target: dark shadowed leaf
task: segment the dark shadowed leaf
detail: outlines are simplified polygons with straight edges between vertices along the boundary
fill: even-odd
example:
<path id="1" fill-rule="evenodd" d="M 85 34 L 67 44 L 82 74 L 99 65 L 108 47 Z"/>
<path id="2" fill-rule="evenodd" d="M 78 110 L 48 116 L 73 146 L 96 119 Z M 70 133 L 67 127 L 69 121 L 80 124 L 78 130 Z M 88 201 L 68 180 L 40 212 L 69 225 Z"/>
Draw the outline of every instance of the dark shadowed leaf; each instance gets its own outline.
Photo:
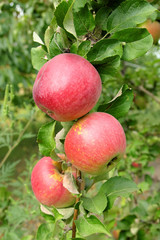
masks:
<path id="1" fill-rule="evenodd" d="M 88 39 L 88 42 L 87 40 L 83 42 L 78 46 L 77 53 L 77 54 L 85 58 L 86 58 L 86 56 L 89 51 L 91 47 L 91 43 Z"/>
<path id="2" fill-rule="evenodd" d="M 97 65 L 96 67 L 101 77 L 102 82 L 104 82 L 108 80 L 114 79 L 116 73 L 120 65 L 120 56 L 113 56 L 115 57 L 111 57 L 107 59 L 107 63 L 101 65 Z"/>
<path id="3" fill-rule="evenodd" d="M 111 11 L 111 9 L 107 7 L 103 7 L 99 9 L 96 14 L 95 20 L 96 26 L 100 27 L 102 30 L 107 30 L 107 20 L 109 15 Z"/>
<path id="4" fill-rule="evenodd" d="M 63 28 L 64 27 L 63 25 L 63 21 L 65 17 L 65 16 L 67 13 L 69 6 L 68 2 L 64 1 L 62 1 L 57 7 L 54 13 L 54 14 L 56 18 L 57 24 L 61 27 Z"/>

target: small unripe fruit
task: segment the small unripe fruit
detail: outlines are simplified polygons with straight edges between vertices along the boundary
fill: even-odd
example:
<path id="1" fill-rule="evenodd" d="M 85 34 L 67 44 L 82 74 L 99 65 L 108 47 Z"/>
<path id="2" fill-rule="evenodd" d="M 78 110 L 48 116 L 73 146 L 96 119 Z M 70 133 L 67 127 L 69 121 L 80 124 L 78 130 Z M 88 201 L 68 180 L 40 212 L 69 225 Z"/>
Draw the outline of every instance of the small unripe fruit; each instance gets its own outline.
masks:
<path id="1" fill-rule="evenodd" d="M 75 123 L 72 127 L 67 134 L 65 141 L 65 152 L 68 159 L 73 165 L 82 171 L 92 175 L 98 175 L 110 170 L 117 164 L 120 158 L 124 155 L 126 147 L 126 141 L 125 134 L 121 125 L 116 118 L 109 114 L 101 112 L 94 112 L 96 113 L 91 113 L 82 118 Z"/>
<path id="2" fill-rule="evenodd" d="M 66 207 L 73 205 L 75 201 L 75 197 L 63 186 L 63 174 L 59 173 L 61 172 L 61 163 L 57 162 L 53 160 L 49 157 L 44 157 L 38 161 L 34 168 L 32 172 L 31 179 L 31 183 L 33 191 L 38 201 L 43 204 L 47 206 L 53 206 L 57 208 L 61 208 Z M 75 174 L 74 172 L 73 175 Z"/>
<path id="3" fill-rule="evenodd" d="M 78 55 L 70 53 L 65 53 L 56 56 L 43 65 L 38 74 L 35 82 L 33 88 L 33 97 L 36 104 L 39 108 L 55 120 L 64 122 L 73 120 L 81 117 L 86 114 L 94 107 L 98 100 L 100 96 L 102 88 L 101 80 L 99 75 L 97 71 L 91 63 L 82 57 Z"/>

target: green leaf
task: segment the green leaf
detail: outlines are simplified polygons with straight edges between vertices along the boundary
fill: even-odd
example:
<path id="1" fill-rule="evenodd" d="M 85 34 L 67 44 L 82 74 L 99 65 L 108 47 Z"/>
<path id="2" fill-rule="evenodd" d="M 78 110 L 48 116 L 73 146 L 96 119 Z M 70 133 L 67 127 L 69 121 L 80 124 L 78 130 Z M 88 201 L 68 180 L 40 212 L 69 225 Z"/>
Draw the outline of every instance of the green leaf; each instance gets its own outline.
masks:
<path id="1" fill-rule="evenodd" d="M 115 198 L 121 196 L 127 197 L 131 193 L 138 190 L 137 186 L 132 180 L 122 177 L 116 176 L 111 178 L 106 182 L 103 184 L 100 190 L 101 191 L 106 194 L 107 197 L 110 203 L 110 208 L 114 202 Z"/>
<path id="2" fill-rule="evenodd" d="M 97 69 L 100 75 L 102 82 L 104 82 L 108 80 L 114 79 L 114 77 L 120 65 L 120 56 L 114 56 L 116 57 L 111 57 L 106 60 L 108 60 L 107 63 L 101 65 L 97 65 Z"/>
<path id="3" fill-rule="evenodd" d="M 107 7 L 103 7 L 99 9 L 96 14 L 95 20 L 96 26 L 97 26 L 103 30 L 107 30 L 107 20 L 109 15 L 111 11 L 111 9 Z"/>
<path id="4" fill-rule="evenodd" d="M 132 104 L 133 100 L 133 92 L 127 85 L 123 85 L 123 86 L 119 91 L 115 98 L 109 102 L 103 105 L 101 105 L 98 107 L 98 111 L 103 112 L 109 113 L 109 114 L 113 115 L 117 119 L 125 116 L 128 112 L 128 111 Z"/>
<path id="5" fill-rule="evenodd" d="M 88 40 L 87 40 L 83 42 L 78 46 L 77 54 L 85 58 L 88 58 L 86 56 L 89 51 L 91 47 L 91 42 Z"/>
<path id="6" fill-rule="evenodd" d="M 65 16 L 66 15 L 69 8 L 69 6 L 68 2 L 64 1 L 62 1 L 57 7 L 54 13 L 54 14 L 56 18 L 57 23 L 60 27 L 64 28 L 63 23 Z"/>
<path id="7" fill-rule="evenodd" d="M 78 218 L 78 220 L 75 220 L 75 223 L 79 233 L 81 236 L 86 237 L 95 233 L 104 233 L 108 235 L 109 236 L 111 236 L 107 229 L 106 228 L 100 221 L 98 218 L 92 215 L 91 216 L 87 218 L 88 217 L 83 216 Z"/>
<path id="8" fill-rule="evenodd" d="M 41 212 L 45 214 L 46 215 L 52 215 L 50 216 L 54 217 L 54 214 L 45 206 L 41 204 L 40 207 Z M 54 219 L 54 218 L 53 217 L 53 219 Z"/>
<path id="9" fill-rule="evenodd" d="M 57 55 L 63 53 L 63 47 L 61 39 L 61 37 L 60 33 L 55 33 L 52 38 L 49 45 L 49 53 L 51 58 L 52 58 Z"/>
<path id="10" fill-rule="evenodd" d="M 73 15 L 72 8 L 73 10 L 73 4 L 75 0 L 73 0 L 73 1 L 66 14 L 64 18 L 63 25 L 66 31 L 70 33 L 74 36 L 77 37 L 74 24 Z"/>
<path id="11" fill-rule="evenodd" d="M 37 232 L 36 239 L 37 240 L 43 240 L 41 239 L 45 240 L 48 240 L 48 232 L 49 230 L 47 224 L 44 223 L 40 225 Z"/>
<path id="12" fill-rule="evenodd" d="M 33 32 L 33 41 L 38 43 L 42 45 L 44 45 L 43 41 L 41 39 L 36 32 Z"/>
<path id="13" fill-rule="evenodd" d="M 63 216 L 55 207 L 52 207 L 52 211 L 54 215 L 55 219 L 56 222 L 64 217 Z"/>
<path id="14" fill-rule="evenodd" d="M 56 121 L 55 121 L 48 123 L 42 126 L 39 130 L 37 139 L 39 147 L 39 151 L 40 151 L 42 155 L 46 156 L 50 156 L 53 150 L 55 149 L 56 145 L 54 138 L 55 136 L 55 129 Z"/>
<path id="15" fill-rule="evenodd" d="M 126 42 L 126 43 L 123 50 L 124 50 L 122 58 L 128 61 L 140 56 L 144 55 L 152 46 L 153 42 L 153 39 L 146 29 L 140 28 L 131 28 L 123 30 L 122 30 L 113 34 L 111 38 L 113 39 L 117 39 L 122 42 Z"/>
<path id="16" fill-rule="evenodd" d="M 152 5 L 147 2 L 143 0 L 127 0 L 123 2 L 122 3 L 122 4 L 114 10 L 108 18 L 107 24 L 107 28 L 108 32 L 113 33 L 117 31 L 119 31 L 126 28 L 136 27 L 136 25 L 144 22 L 147 18 L 149 16 L 156 10 Z"/>
<path id="17" fill-rule="evenodd" d="M 33 67 L 37 70 L 41 70 L 40 69 L 49 59 L 48 53 L 41 47 L 43 46 L 39 46 L 35 48 L 32 48 L 31 51 L 31 58 Z"/>
<path id="18" fill-rule="evenodd" d="M 54 16 L 51 22 L 50 27 L 49 25 L 45 32 L 44 38 L 45 44 L 49 52 L 49 45 L 52 37 L 56 29 L 57 25 L 56 21 L 55 16 Z"/>
<path id="19" fill-rule="evenodd" d="M 65 208 L 57 209 L 58 212 L 62 215 L 63 215 L 62 219 L 66 219 L 70 218 L 73 214 L 74 212 L 74 208 L 73 207 L 71 208 Z"/>
<path id="20" fill-rule="evenodd" d="M 80 0 L 75 0 L 75 2 L 73 8 L 74 12 L 78 12 L 83 8 L 84 8 L 87 2 L 87 0 L 83 0 L 79 1 Z"/>
<path id="21" fill-rule="evenodd" d="M 77 36 L 81 36 L 84 35 L 93 30 L 95 26 L 95 22 L 92 14 L 89 9 L 87 4 L 77 12 L 73 11 L 74 24 L 75 28 L 75 29 Z"/>
<path id="22" fill-rule="evenodd" d="M 104 193 L 103 192 L 99 192 L 96 196 L 92 197 L 93 198 L 82 197 L 83 205 L 85 209 L 93 213 L 100 214 L 103 212 L 107 205 L 107 199 Z"/>
<path id="23" fill-rule="evenodd" d="M 140 40 L 132 43 L 127 43 L 124 47 L 124 52 L 122 58 L 123 59 L 129 61 L 136 58 L 141 56 L 145 54 L 152 46 L 153 42 L 153 39 L 151 35 L 149 34 L 148 36 L 143 39 Z"/>
<path id="24" fill-rule="evenodd" d="M 89 52 L 87 56 L 88 61 L 89 61 L 93 64 L 103 64 L 108 62 L 110 57 L 114 57 L 118 55 L 118 56 L 122 56 L 123 51 L 122 48 L 122 43 L 114 39 L 103 39 L 105 40 L 101 40 L 94 45 Z"/>

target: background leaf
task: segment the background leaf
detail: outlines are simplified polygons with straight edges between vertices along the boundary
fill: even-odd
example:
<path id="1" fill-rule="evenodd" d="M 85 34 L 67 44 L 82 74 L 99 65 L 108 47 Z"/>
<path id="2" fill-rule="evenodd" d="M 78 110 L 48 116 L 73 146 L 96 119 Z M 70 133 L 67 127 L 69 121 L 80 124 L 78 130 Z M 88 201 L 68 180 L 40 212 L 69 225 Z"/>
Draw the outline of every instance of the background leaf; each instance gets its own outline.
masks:
<path id="1" fill-rule="evenodd" d="M 101 8 L 100 8 L 96 14 L 95 20 L 96 26 L 100 27 L 102 30 L 107 30 L 107 20 L 109 15 L 111 11 L 111 9 L 107 7 L 103 7 Z"/>
<path id="2" fill-rule="evenodd" d="M 143 23 L 147 18 L 149 16 L 156 10 L 154 7 L 147 2 L 142 0 L 127 0 L 123 2 L 122 3 L 122 4 L 115 9 L 108 18 L 107 25 L 107 30 L 111 33 L 127 28 L 134 27 L 138 24 Z"/>

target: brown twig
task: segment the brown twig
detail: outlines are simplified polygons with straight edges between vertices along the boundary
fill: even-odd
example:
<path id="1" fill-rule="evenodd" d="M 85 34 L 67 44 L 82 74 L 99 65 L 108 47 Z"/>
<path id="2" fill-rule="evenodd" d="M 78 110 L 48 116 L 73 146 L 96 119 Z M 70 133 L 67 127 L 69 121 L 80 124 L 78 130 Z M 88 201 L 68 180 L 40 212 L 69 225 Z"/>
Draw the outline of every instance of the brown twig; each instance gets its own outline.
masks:
<path id="1" fill-rule="evenodd" d="M 156 101 L 159 105 L 160 103 L 160 99 L 158 98 L 149 91 L 146 89 L 141 85 L 138 87 L 138 89 L 146 94 Z"/>
<path id="2" fill-rule="evenodd" d="M 72 238 L 75 238 L 76 236 L 76 229 L 75 220 L 77 220 L 78 216 L 78 208 L 76 205 L 76 208 L 74 210 L 73 220 L 72 227 Z M 82 180 L 81 177 L 81 171 L 77 169 L 76 170 L 76 181 L 78 188 L 79 194 L 81 191 Z M 77 204 L 80 200 L 80 199 L 77 195 L 76 199 L 76 203 L 74 204 Z"/>

